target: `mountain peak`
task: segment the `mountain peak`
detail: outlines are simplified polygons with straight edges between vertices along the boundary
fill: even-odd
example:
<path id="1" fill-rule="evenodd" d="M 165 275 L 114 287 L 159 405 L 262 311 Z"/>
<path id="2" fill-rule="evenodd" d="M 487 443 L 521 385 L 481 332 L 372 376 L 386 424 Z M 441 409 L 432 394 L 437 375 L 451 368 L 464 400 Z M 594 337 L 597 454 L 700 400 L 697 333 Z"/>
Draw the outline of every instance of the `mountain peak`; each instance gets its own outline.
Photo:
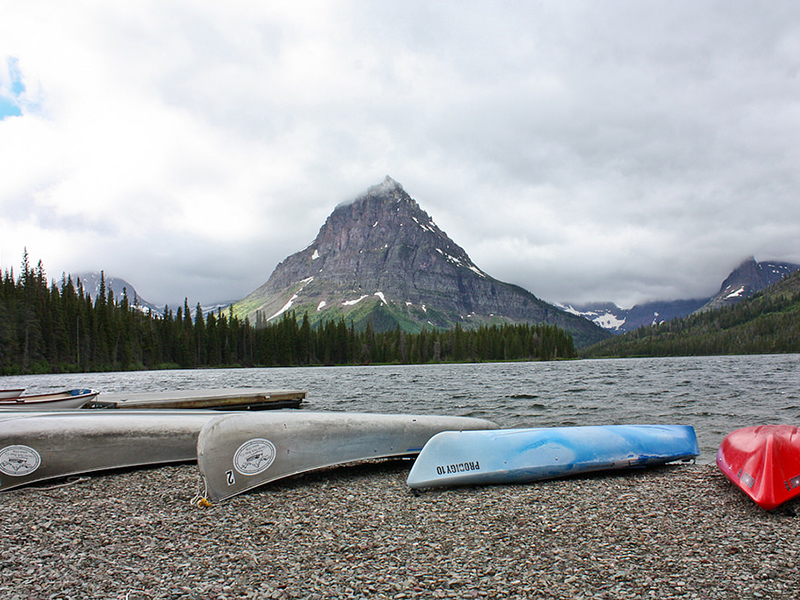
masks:
<path id="1" fill-rule="evenodd" d="M 705 310 L 734 304 L 779 281 L 788 275 L 800 269 L 800 265 L 791 263 L 767 261 L 758 263 L 754 257 L 750 257 L 742 262 L 723 282 L 718 293 L 713 297 L 709 301 L 702 309 Z"/>
<path id="2" fill-rule="evenodd" d="M 417 332 L 424 328 L 450 328 L 457 324 L 469 328 L 488 323 L 530 322 L 556 324 L 575 333 L 575 340 L 604 337 L 603 332 L 587 321 L 566 313 L 540 300 L 526 290 L 494 279 L 476 266 L 465 250 L 448 237 L 397 181 L 388 176 L 379 184 L 371 187 L 352 202 L 339 204 L 325 221 L 314 241 L 306 248 L 288 257 L 277 266 L 267 282 L 234 306 L 234 313 L 258 322 L 278 318 L 288 310 L 308 314 L 311 323 L 344 318 L 358 328 L 370 325 L 377 331 L 399 327 L 410 332 Z"/>
<path id="3" fill-rule="evenodd" d="M 381 183 L 368 188 L 367 194 L 372 194 L 389 193 L 396 190 L 404 191 L 403 186 L 387 174 Z"/>
<path id="4" fill-rule="evenodd" d="M 341 202 L 336 208 L 345 207 L 374 198 L 387 198 L 398 201 L 403 200 L 414 202 L 408 195 L 401 184 L 387 174 L 382 182 L 368 187 L 366 191 L 353 199 Z"/>

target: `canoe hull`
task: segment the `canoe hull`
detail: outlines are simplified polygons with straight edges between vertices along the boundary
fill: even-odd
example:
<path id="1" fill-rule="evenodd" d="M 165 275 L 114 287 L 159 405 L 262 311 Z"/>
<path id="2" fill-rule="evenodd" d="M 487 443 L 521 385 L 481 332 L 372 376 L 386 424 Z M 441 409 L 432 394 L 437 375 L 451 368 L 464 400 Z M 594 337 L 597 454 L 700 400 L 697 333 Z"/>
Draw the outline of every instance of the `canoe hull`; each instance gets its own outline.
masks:
<path id="1" fill-rule="evenodd" d="M 18 411 L 23 410 L 38 411 L 56 409 L 76 409 L 81 408 L 94 401 L 100 392 L 94 390 L 86 389 L 77 389 L 47 394 L 22 396 L 6 399 L 0 398 L 0 409 Z"/>
<path id="2" fill-rule="evenodd" d="M 45 480 L 112 469 L 190 461 L 195 461 L 197 437 L 203 425 L 221 413 L 212 411 L 99 411 L 76 410 L 35 413 L 6 411 L 0 414 L 0 490 L 5 490 Z"/>
<path id="3" fill-rule="evenodd" d="M 219 389 L 175 390 L 152 392 L 122 392 L 104 393 L 100 405 L 105 408 L 113 408 L 129 410 L 192 409 L 213 409 L 221 411 L 278 409 L 285 408 L 299 408 L 308 392 L 301 390 L 277 390 L 253 388 L 221 388 Z"/>
<path id="4" fill-rule="evenodd" d="M 615 425 L 557 428 L 513 429 L 479 432 L 447 432 L 436 435 L 431 439 L 417 458 L 409 474 L 407 484 L 413 488 L 467 485 L 522 483 L 568 476 L 595 471 L 653 465 L 694 458 L 700 453 L 693 427 L 676 425 Z"/>
<path id="5" fill-rule="evenodd" d="M 788 425 L 763 425 L 744 428 L 732 432 L 723 439 L 717 454 L 716 462 L 718 467 L 728 479 L 764 510 L 772 510 L 789 500 L 800 496 L 800 428 Z"/>
<path id="6" fill-rule="evenodd" d="M 215 419 L 204 426 L 198 438 L 197 449 L 198 466 L 205 483 L 206 499 L 213 501 L 223 500 L 278 479 L 320 468 L 371 459 L 416 455 L 433 435 L 442 431 L 497 428 L 496 424 L 486 420 L 461 417 L 294 411 L 243 415 L 229 415 Z"/>
<path id="7" fill-rule="evenodd" d="M 4 389 L 0 390 L 0 400 L 16 399 L 21 396 L 24 391 L 24 387 L 20 389 Z"/>

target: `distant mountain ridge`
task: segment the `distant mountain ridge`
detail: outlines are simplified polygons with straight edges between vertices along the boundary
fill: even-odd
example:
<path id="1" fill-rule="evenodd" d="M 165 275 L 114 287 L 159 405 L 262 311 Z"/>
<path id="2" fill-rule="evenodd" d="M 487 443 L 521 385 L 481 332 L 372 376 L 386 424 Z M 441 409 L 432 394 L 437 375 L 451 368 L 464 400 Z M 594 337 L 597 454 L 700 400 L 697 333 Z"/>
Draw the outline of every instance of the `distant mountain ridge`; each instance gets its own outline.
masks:
<path id="1" fill-rule="evenodd" d="M 780 281 L 784 278 L 800 269 L 800 265 L 794 263 L 769 261 L 757 262 L 754 257 L 750 257 L 739 265 L 723 282 L 718 292 L 710 298 L 655 302 L 651 302 L 625 309 L 609 302 L 574 304 L 567 304 L 561 307 L 567 311 L 585 318 L 614 333 L 621 333 L 687 316 L 695 312 L 733 305 Z"/>
<path id="2" fill-rule="evenodd" d="M 95 300 L 100 294 L 101 279 L 105 281 L 106 293 L 113 291 L 115 301 L 119 302 L 125 293 L 127 293 L 129 304 L 145 312 L 151 312 L 155 315 L 162 314 L 166 307 L 157 305 L 146 300 L 139 295 L 134 286 L 124 279 L 111 276 L 105 276 L 100 272 L 83 272 L 75 275 L 71 275 L 73 283 L 77 289 L 78 281 L 82 284 L 85 293 Z M 227 310 L 233 302 L 221 302 L 215 304 L 201 307 L 204 314 L 215 313 L 220 310 Z M 189 304 L 190 316 L 194 316 L 196 309 L 196 304 Z M 178 304 L 171 309 L 177 310 Z"/>
<path id="3" fill-rule="evenodd" d="M 614 333 L 622 333 L 636 329 L 640 327 L 652 325 L 688 315 L 703 307 L 710 299 L 696 299 L 645 303 L 628 308 L 622 308 L 613 303 L 600 303 L 572 304 L 563 306 L 564 310 L 588 319 L 601 327 Z"/>
<path id="4" fill-rule="evenodd" d="M 136 306 L 147 311 L 159 312 L 158 307 L 139 296 L 133 285 L 121 278 L 106 276 L 102 273 L 98 272 L 84 272 L 72 275 L 71 276 L 73 284 L 77 288 L 79 280 L 83 287 L 84 293 L 95 299 L 100 295 L 101 282 L 104 282 L 107 296 L 110 290 L 114 296 L 115 301 L 120 301 L 126 292 L 130 306 Z"/>
<path id="5" fill-rule="evenodd" d="M 602 329 L 582 318 L 567 313 L 539 299 L 523 288 L 494 279 L 474 264 L 466 252 L 443 232 L 400 184 L 388 176 L 381 184 L 371 187 L 354 201 L 337 206 L 320 229 L 316 238 L 308 247 L 288 257 L 277 266 L 266 283 L 233 306 L 234 314 L 257 323 L 278 318 L 286 311 L 293 310 L 300 317 L 306 313 L 312 325 L 320 321 L 344 319 L 357 328 L 371 327 L 377 331 L 399 328 L 415 333 L 427 328 L 473 327 L 477 325 L 530 322 L 556 325 L 570 332 L 579 347 L 608 337 Z"/>
<path id="6" fill-rule="evenodd" d="M 585 349 L 584 356 L 593 358 L 610 357 L 685 356 L 739 354 L 800 353 L 800 271 L 796 271 L 749 297 L 743 298 L 729 306 L 696 311 L 691 315 L 652 327 L 643 328 L 612 337 Z"/>

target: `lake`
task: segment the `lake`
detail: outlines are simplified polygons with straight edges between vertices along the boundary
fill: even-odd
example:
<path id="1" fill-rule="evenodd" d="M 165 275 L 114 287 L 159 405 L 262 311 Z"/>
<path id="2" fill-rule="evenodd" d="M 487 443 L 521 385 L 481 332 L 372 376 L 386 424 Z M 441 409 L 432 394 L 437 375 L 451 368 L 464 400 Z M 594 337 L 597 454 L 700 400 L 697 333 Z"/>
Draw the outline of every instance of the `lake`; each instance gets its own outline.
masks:
<path id="1" fill-rule="evenodd" d="M 87 386 L 104 392 L 240 387 L 307 390 L 306 409 L 390 413 L 445 414 L 488 418 L 508 428 L 602 424 L 687 424 L 695 427 L 702 452 L 698 462 L 713 463 L 719 444 L 728 432 L 748 425 L 783 423 L 800 425 L 800 355 L 776 355 L 584 360 L 556 362 L 490 363 L 481 364 L 179 370 L 0 377 L 0 389 L 24 387 L 27 393 L 40 393 Z"/>

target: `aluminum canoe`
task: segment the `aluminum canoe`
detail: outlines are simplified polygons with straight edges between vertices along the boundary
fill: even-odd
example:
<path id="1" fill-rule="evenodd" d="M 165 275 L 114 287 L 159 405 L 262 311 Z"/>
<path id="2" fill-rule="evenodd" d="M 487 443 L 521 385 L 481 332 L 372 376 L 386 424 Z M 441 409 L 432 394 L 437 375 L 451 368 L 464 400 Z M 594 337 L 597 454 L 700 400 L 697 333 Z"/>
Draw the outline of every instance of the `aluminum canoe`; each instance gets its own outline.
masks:
<path id="1" fill-rule="evenodd" d="M 74 409 L 81 408 L 95 400 L 100 392 L 89 389 L 74 389 L 52 393 L 36 395 L 20 395 L 10 398 L 0 398 L 0 409 L 17 411 L 22 410 L 40 411 L 54 409 Z"/>
<path id="2" fill-rule="evenodd" d="M 567 476 L 596 471 L 660 464 L 680 460 L 692 459 L 700 454 L 694 427 L 678 425 L 609 425 L 597 426 L 521 429 L 508 429 L 489 431 L 444 432 L 433 437 L 425 446 L 412 467 L 407 480 L 408 487 L 415 488 L 467 485 L 521 483 Z"/>
<path id="3" fill-rule="evenodd" d="M 220 415 L 219 411 L 127 411 L 75 410 L 33 413 L 6 411 L 0 414 L 0 490 L 5 490 L 45 480 L 111 469 L 191 461 L 196 461 L 196 447 L 198 434 L 206 422 Z"/>
<path id="4" fill-rule="evenodd" d="M 198 467 L 205 484 L 205 498 L 211 501 L 223 500 L 278 479 L 320 468 L 372 459 L 416 455 L 433 435 L 448 430 L 497 429 L 497 424 L 487 420 L 465 417 L 298 411 L 262 413 L 220 416 L 204 425 L 198 437 L 197 448 Z"/>
<path id="5" fill-rule="evenodd" d="M 789 425 L 762 425 L 743 428 L 729 433 L 723 440 L 717 453 L 716 462 L 718 467 L 728 479 L 763 509 L 770 511 L 791 499 L 800 496 L 800 428 Z"/>

